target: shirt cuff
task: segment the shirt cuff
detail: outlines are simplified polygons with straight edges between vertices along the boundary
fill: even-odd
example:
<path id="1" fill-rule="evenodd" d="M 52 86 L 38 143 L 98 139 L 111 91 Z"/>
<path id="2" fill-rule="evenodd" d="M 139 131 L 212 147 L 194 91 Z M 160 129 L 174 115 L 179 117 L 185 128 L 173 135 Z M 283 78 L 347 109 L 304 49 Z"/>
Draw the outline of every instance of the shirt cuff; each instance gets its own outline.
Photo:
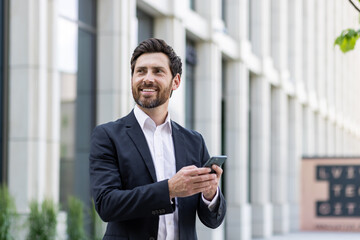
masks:
<path id="1" fill-rule="evenodd" d="M 213 199 L 211 200 L 213 201 L 207 201 L 209 200 L 205 199 L 203 194 L 200 195 L 202 195 L 202 199 L 204 203 L 208 206 L 209 210 L 212 211 L 214 210 L 218 203 L 219 195 L 219 187 L 218 187 L 215 195 Z"/>

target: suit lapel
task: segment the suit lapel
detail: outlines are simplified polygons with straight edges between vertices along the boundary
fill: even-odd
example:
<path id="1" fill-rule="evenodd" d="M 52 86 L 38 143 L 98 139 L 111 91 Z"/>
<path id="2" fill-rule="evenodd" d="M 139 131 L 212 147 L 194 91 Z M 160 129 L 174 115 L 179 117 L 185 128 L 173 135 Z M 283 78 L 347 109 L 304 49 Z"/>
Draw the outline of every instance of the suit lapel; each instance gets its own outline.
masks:
<path id="1" fill-rule="evenodd" d="M 152 157 L 145 137 L 134 115 L 133 111 L 127 116 L 126 123 L 127 133 L 130 138 L 141 155 L 145 163 L 154 182 L 157 182 L 156 173 Z M 176 172 L 183 168 L 186 164 L 187 155 L 185 145 L 185 140 L 183 134 L 180 130 L 178 126 L 171 120 L 172 128 L 172 134 L 174 146 L 176 166 Z"/>
<path id="2" fill-rule="evenodd" d="M 130 137 L 138 151 L 139 151 L 145 163 L 154 182 L 157 182 L 156 174 L 154 165 L 148 145 L 145 137 L 143 132 L 138 123 L 133 112 L 133 110 L 128 116 L 126 124 L 127 132 L 128 136 Z"/>
<path id="3" fill-rule="evenodd" d="M 174 146 L 175 155 L 176 167 L 176 172 L 178 171 L 185 166 L 186 166 L 186 157 L 187 155 L 185 145 L 185 140 L 183 134 L 178 127 L 174 122 L 170 122 L 172 123 L 172 134 Z"/>

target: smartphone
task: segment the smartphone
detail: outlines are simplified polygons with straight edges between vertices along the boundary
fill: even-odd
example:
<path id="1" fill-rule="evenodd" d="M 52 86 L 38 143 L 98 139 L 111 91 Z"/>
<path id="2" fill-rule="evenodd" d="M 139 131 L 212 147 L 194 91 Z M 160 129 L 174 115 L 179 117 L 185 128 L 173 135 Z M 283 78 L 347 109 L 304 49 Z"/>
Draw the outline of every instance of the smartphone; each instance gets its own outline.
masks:
<path id="1" fill-rule="evenodd" d="M 211 168 L 211 172 L 209 173 L 215 173 L 215 171 L 210 167 L 214 164 L 220 167 L 221 167 L 223 163 L 224 163 L 227 158 L 227 156 L 223 155 L 219 156 L 214 156 L 209 159 L 204 165 L 203 167 L 207 167 Z"/>

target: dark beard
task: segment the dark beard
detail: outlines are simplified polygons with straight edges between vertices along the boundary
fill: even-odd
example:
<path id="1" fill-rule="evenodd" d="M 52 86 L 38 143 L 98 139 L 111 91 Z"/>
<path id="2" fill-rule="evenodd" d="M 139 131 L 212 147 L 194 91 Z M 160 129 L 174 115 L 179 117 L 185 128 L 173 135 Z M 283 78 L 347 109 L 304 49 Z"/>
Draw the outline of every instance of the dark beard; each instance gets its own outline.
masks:
<path id="1" fill-rule="evenodd" d="M 155 84 L 145 84 L 144 82 L 140 85 L 136 87 L 135 86 L 136 90 L 135 90 L 133 85 L 132 88 L 133 97 L 135 101 L 140 107 L 147 108 L 155 108 L 162 105 L 163 104 L 170 98 L 170 94 L 172 83 L 173 80 L 171 80 L 170 84 L 166 89 L 162 89 L 158 86 Z M 157 91 L 157 95 L 155 99 L 150 99 L 145 98 L 144 100 L 140 100 L 141 96 L 140 95 L 140 87 L 145 88 L 155 88 Z"/>
<path id="2" fill-rule="evenodd" d="M 154 108 L 159 106 L 163 104 L 165 102 L 163 102 L 159 100 L 161 99 L 157 98 L 153 100 L 145 101 L 140 101 L 140 98 L 136 98 L 138 99 L 135 99 L 135 102 L 141 107 L 151 109 L 149 108 Z"/>

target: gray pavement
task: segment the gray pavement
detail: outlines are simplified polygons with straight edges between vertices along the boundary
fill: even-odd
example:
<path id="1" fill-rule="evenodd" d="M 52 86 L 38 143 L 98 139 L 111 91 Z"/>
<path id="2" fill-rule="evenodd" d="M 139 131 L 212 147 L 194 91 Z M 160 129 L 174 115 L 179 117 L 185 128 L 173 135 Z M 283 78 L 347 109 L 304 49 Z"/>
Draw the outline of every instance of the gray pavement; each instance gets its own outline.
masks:
<path id="1" fill-rule="evenodd" d="M 273 236 L 269 238 L 256 238 L 253 240 L 360 240 L 360 232 L 358 233 L 334 232 L 294 232 L 285 235 Z"/>

